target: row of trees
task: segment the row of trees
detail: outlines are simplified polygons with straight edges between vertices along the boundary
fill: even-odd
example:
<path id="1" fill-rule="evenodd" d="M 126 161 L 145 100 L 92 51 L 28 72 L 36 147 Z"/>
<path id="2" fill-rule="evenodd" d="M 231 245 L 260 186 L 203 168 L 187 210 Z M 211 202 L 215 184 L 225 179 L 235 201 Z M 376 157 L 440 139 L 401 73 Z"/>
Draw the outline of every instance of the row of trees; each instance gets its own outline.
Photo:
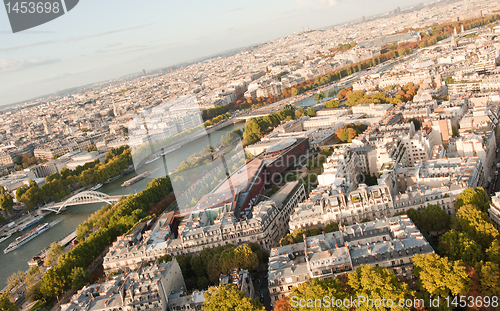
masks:
<path id="1" fill-rule="evenodd" d="M 73 171 L 63 167 L 60 174 L 56 173 L 46 177 L 46 183 L 40 188 L 36 182 L 30 180 L 29 184 L 19 188 L 16 191 L 16 199 L 20 202 L 22 202 L 30 209 L 48 200 L 59 201 L 70 194 L 71 190 L 91 184 L 101 182 L 111 177 L 119 174 L 128 167 L 132 160 L 129 147 L 121 147 L 117 149 L 112 149 L 106 154 L 104 163 L 100 163 L 98 159 L 94 161 L 86 163 L 82 166 L 78 166 Z"/>
<path id="2" fill-rule="evenodd" d="M 116 237 L 123 234 L 135 225 L 147 217 L 148 207 L 152 204 L 162 201 L 168 194 L 172 192 L 172 186 L 168 176 L 164 178 L 156 178 L 149 183 L 146 189 L 135 195 L 123 198 L 113 206 L 107 205 L 102 208 L 91 216 L 87 221 L 78 226 L 77 234 L 80 243 L 67 253 L 60 255 L 54 267 L 46 272 L 40 284 L 40 290 L 44 298 L 53 298 L 70 288 L 78 289 L 85 284 L 88 279 L 86 272 L 87 267 L 95 260 Z"/>
<path id="3" fill-rule="evenodd" d="M 307 109 L 301 108 L 300 108 L 295 111 L 295 116 L 298 118 L 302 118 L 300 117 L 307 116 L 312 117 L 316 116 L 316 112 L 314 108 L 312 107 L 308 107 Z"/>
<path id="4" fill-rule="evenodd" d="M 413 49 L 424 46 L 428 46 L 448 37 L 453 30 L 453 27 L 459 27 L 463 24 L 465 29 L 469 29 L 490 23 L 499 19 L 499 15 L 492 15 L 492 16 L 458 22 L 438 24 L 432 25 L 433 29 L 429 35 L 425 36 L 420 40 L 416 42 L 406 43 L 400 43 L 396 49 L 394 45 L 387 46 L 387 48 L 381 51 L 381 54 L 370 59 L 355 63 L 326 74 L 317 77 L 313 80 L 308 80 L 299 84 L 291 88 L 285 88 L 282 90 L 284 97 L 299 95 L 316 87 L 324 85 L 341 79 L 352 74 L 377 65 L 388 60 L 413 53 Z"/>
<path id="5" fill-rule="evenodd" d="M 332 99 L 334 100 L 330 100 L 325 103 L 325 108 L 338 108 L 340 106 L 340 102 L 339 104 L 338 100 Z"/>
<path id="6" fill-rule="evenodd" d="M 449 37 L 453 33 L 455 28 L 460 28 L 463 24 L 464 30 L 468 30 L 486 25 L 496 21 L 500 19 L 499 15 L 495 14 L 487 17 L 483 17 L 464 21 L 460 22 L 452 22 L 440 24 L 436 24 L 432 25 L 430 30 L 419 32 L 422 38 L 419 43 L 419 47 L 424 47 L 432 45 L 440 41 Z"/>
<path id="7" fill-rule="evenodd" d="M 259 117 L 250 119 L 247 123 L 244 130 L 243 137 L 243 146 L 249 145 L 255 143 L 259 141 L 261 137 L 273 129 L 281 123 L 281 121 L 288 120 L 292 120 L 295 116 L 295 109 L 292 105 L 287 105 L 279 112 L 277 112 L 264 117 Z"/>
<path id="8" fill-rule="evenodd" d="M 227 112 L 226 108 L 222 106 L 218 105 L 213 108 L 211 108 L 202 111 L 202 115 L 203 119 L 206 119 L 220 115 L 221 115 Z"/>
<path id="9" fill-rule="evenodd" d="M 219 115 L 210 120 L 205 121 L 204 123 L 205 127 L 207 127 L 218 124 L 219 123 L 222 121 L 231 117 L 231 115 L 229 112 L 225 112 L 227 113 L 221 114 Z"/>

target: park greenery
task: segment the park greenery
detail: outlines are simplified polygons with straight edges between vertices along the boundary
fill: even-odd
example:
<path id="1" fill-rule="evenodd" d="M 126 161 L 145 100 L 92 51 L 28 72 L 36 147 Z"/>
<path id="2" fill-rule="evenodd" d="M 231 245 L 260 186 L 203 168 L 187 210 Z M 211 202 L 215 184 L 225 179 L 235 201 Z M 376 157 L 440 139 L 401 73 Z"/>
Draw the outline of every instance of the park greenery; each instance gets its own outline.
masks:
<path id="1" fill-rule="evenodd" d="M 339 101 L 334 99 L 330 100 L 325 103 L 325 108 L 338 108 L 340 105 Z"/>
<path id="2" fill-rule="evenodd" d="M 264 117 L 260 117 L 252 118 L 248 121 L 245 127 L 243 134 L 243 146 L 251 145 L 259 141 L 261 137 L 271 131 L 283 121 L 292 120 L 295 116 L 295 109 L 292 105 L 287 105 L 279 112 L 273 113 L 269 115 Z"/>
<path id="3" fill-rule="evenodd" d="M 5 212 L 10 212 L 12 211 L 13 203 L 13 199 L 10 195 L 10 194 L 6 192 L 4 188 L 1 185 L 0 188 L 0 210 L 7 211 Z"/>
<path id="4" fill-rule="evenodd" d="M 206 289 L 212 285 L 217 285 L 219 282 L 220 273 L 226 274 L 236 268 L 246 269 L 254 273 L 260 264 L 266 264 L 268 255 L 263 251 L 258 243 L 249 243 L 237 247 L 231 244 L 227 244 L 223 247 L 216 247 L 212 249 L 205 249 L 200 253 L 196 255 L 179 255 L 175 258 L 179 264 L 188 289 Z M 171 258 L 161 258 L 162 261 L 167 261 Z"/>
<path id="5" fill-rule="evenodd" d="M 226 119 L 230 118 L 231 116 L 232 115 L 228 112 L 219 115 L 210 120 L 205 121 L 204 123 L 205 127 L 207 127 L 218 124 L 219 123 Z"/>
<path id="6" fill-rule="evenodd" d="M 260 302 L 256 299 L 247 298 L 244 292 L 238 289 L 233 285 L 226 285 L 215 287 L 211 287 L 204 293 L 205 303 L 202 310 L 213 311 L 231 311 L 235 310 L 242 311 L 265 311 L 265 309 Z"/>
<path id="7" fill-rule="evenodd" d="M 350 123 L 338 128 L 335 132 L 334 134 L 334 138 L 336 143 L 348 143 L 352 142 L 352 140 L 360 134 L 364 132 L 368 127 L 368 126 L 359 122 L 356 124 Z"/>
<path id="8" fill-rule="evenodd" d="M 314 228 L 306 229 L 299 228 L 292 233 L 293 234 L 288 234 L 280 240 L 280 244 L 281 246 L 293 244 L 298 243 L 300 243 L 304 241 L 304 236 L 306 237 L 313 236 L 321 234 L 321 232 L 318 228 Z M 338 227 L 337 225 L 337 229 L 338 231 Z"/>
<path id="9" fill-rule="evenodd" d="M 30 180 L 28 185 L 24 185 L 16 190 L 16 197 L 17 201 L 24 203 L 29 210 L 49 200 L 59 201 L 70 194 L 72 190 L 92 184 L 102 182 L 111 177 L 119 174 L 128 167 L 132 161 L 129 147 L 121 147 L 117 149 L 112 149 L 106 154 L 104 163 L 100 163 L 98 159 L 94 161 L 86 163 L 82 166 L 77 166 L 73 171 L 63 167 L 60 173 L 54 173 L 46 177 L 46 183 L 40 188 L 35 181 Z"/>
<path id="10" fill-rule="evenodd" d="M 15 166 L 14 168 L 16 171 L 20 171 L 27 168 L 32 165 L 37 164 L 38 164 L 39 160 L 34 156 L 30 156 L 26 153 L 25 153 L 20 156 L 17 157 L 14 162 Z"/>
<path id="11" fill-rule="evenodd" d="M 306 108 L 308 109 L 300 108 L 296 110 L 295 111 L 295 116 L 298 118 L 302 118 L 300 117 L 307 116 L 312 117 L 316 116 L 315 108 L 311 107 Z"/>
<path id="12" fill-rule="evenodd" d="M 392 97 L 387 96 L 384 92 L 380 91 L 371 95 L 366 94 L 364 91 L 352 91 L 352 88 L 347 88 L 345 93 L 341 91 L 339 94 L 339 99 L 345 98 L 346 100 L 345 105 L 352 107 L 361 104 L 376 103 L 374 104 L 384 103 L 388 103 L 397 104 L 403 102 L 411 101 L 416 94 L 418 90 L 418 86 L 414 86 L 411 82 L 405 85 Z"/>

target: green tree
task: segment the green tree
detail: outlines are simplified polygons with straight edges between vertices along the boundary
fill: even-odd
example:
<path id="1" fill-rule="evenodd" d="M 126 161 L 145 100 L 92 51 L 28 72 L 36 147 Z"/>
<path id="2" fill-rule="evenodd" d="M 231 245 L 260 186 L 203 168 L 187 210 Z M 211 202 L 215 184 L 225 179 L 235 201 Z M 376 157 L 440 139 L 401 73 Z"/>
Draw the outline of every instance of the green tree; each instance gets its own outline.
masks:
<path id="1" fill-rule="evenodd" d="M 44 296 L 50 298 L 55 298 L 64 291 L 67 285 L 67 281 L 62 270 L 57 267 L 50 269 L 44 274 L 41 286 L 41 291 Z"/>
<path id="2" fill-rule="evenodd" d="M 307 115 L 311 117 L 312 117 L 316 116 L 316 112 L 314 108 L 313 107 L 309 107 L 307 110 Z"/>
<path id="3" fill-rule="evenodd" d="M 25 277 L 25 272 L 20 270 L 17 272 L 15 272 L 9 276 L 7 280 L 7 284 L 11 287 L 14 287 L 23 282 Z"/>
<path id="4" fill-rule="evenodd" d="M 500 241 L 497 239 L 495 239 L 491 244 L 487 250 L 486 248 L 485 254 L 486 252 L 486 257 L 488 261 L 493 262 L 499 265 L 500 265 Z"/>
<path id="5" fill-rule="evenodd" d="M 447 77 L 445 80 L 446 84 L 451 84 L 455 83 L 454 79 L 451 77 Z"/>
<path id="6" fill-rule="evenodd" d="M 467 233 L 463 232 L 459 232 L 453 229 L 443 235 L 439 239 L 439 250 L 442 255 L 447 257 L 451 260 L 462 260 L 469 264 L 473 266 L 477 263 L 483 259 L 483 252 L 480 245 L 473 240 Z"/>
<path id="7" fill-rule="evenodd" d="M 336 97 L 338 93 L 338 91 L 336 90 L 331 90 L 329 91 L 327 96 L 330 98 Z"/>
<path id="8" fill-rule="evenodd" d="M 78 290 L 80 289 L 87 284 L 90 280 L 90 276 L 89 274 L 84 268 L 80 267 L 76 267 L 72 269 L 72 270 L 69 277 L 71 282 L 71 286 L 74 290 Z"/>
<path id="9" fill-rule="evenodd" d="M 468 292 L 471 282 L 464 266 L 458 261 L 451 261 L 445 257 L 441 257 L 436 254 L 430 254 L 422 255 L 418 254 L 413 258 L 414 264 L 414 270 L 413 272 L 418 279 L 417 283 L 421 289 L 426 290 L 430 295 L 444 297 L 452 295 L 466 294 Z"/>
<path id="10" fill-rule="evenodd" d="M 452 126 L 452 137 L 459 137 L 459 134 L 458 130 L 456 126 Z"/>
<path id="11" fill-rule="evenodd" d="M 479 271 L 479 277 L 480 283 L 479 290 L 483 295 L 490 296 L 500 296 L 500 272 L 499 265 L 491 262 L 487 262 L 480 265 Z"/>
<path id="12" fill-rule="evenodd" d="M 47 250 L 46 258 L 44 262 L 44 265 L 49 267 L 50 266 L 54 266 L 57 259 L 64 251 L 64 247 L 60 246 L 58 242 L 53 242 L 54 243 L 51 243 L 48 252 Z"/>
<path id="13" fill-rule="evenodd" d="M 325 108 L 337 108 L 341 105 L 340 104 L 337 100 L 331 100 L 325 103 Z"/>
<path id="14" fill-rule="evenodd" d="M 38 186 L 34 181 L 30 180 L 30 184 L 28 189 L 20 196 L 19 201 L 20 201 L 25 204 L 28 209 L 31 209 L 40 204 L 44 201 L 46 196 L 44 191 L 40 188 Z M 16 191 L 16 195 L 17 197 L 17 193 Z"/>
<path id="15" fill-rule="evenodd" d="M 191 264 L 190 264 L 192 256 L 188 255 L 178 255 L 177 257 L 176 255 L 176 260 L 178 263 L 181 269 L 182 274 L 185 279 L 190 278 L 194 273 L 192 269 L 191 268 Z"/>
<path id="16" fill-rule="evenodd" d="M 486 191 L 481 187 L 473 188 L 467 188 L 459 195 L 455 204 L 455 207 L 458 211 L 462 206 L 470 204 L 476 206 L 480 210 L 484 212 L 488 212 L 490 202 L 489 197 Z"/>
<path id="17" fill-rule="evenodd" d="M 208 261 L 207 268 L 207 272 L 210 282 L 214 283 L 214 284 L 218 283 L 220 275 L 222 272 L 222 270 L 219 264 L 220 256 L 222 255 L 218 254 L 214 254 L 212 258 Z"/>
<path id="18" fill-rule="evenodd" d="M 405 283 L 399 282 L 394 273 L 386 268 L 382 267 L 372 267 L 369 265 L 361 265 L 357 270 L 348 275 L 348 283 L 357 297 L 363 296 L 374 301 L 378 299 L 382 301 L 383 298 L 395 302 L 391 310 L 409 310 L 411 308 L 401 307 L 395 303 L 397 302 L 412 298 L 415 293 L 409 289 Z M 374 305 L 362 304 L 355 310 L 387 310 L 383 306 L 377 307 Z"/>
<path id="19" fill-rule="evenodd" d="M 197 288 L 201 290 L 202 289 L 207 289 L 210 283 L 207 277 L 203 276 L 204 277 L 199 277 L 197 280 Z"/>
<path id="20" fill-rule="evenodd" d="M 300 311 L 313 310 L 333 310 L 332 306 L 327 303 L 323 303 L 323 297 L 332 297 L 343 300 L 348 298 L 348 294 L 343 290 L 341 281 L 339 279 L 332 278 L 323 280 L 313 279 L 312 281 L 299 284 L 298 287 L 294 287 L 290 296 L 291 297 L 290 304 L 292 308 Z M 320 299 L 322 302 L 321 307 L 315 307 L 314 304 L 315 299 Z M 350 308 L 343 306 L 339 307 L 335 307 L 334 310 L 350 310 Z M 305 302 L 312 302 L 299 304 L 300 301 Z M 331 300 L 326 300 L 331 303 Z"/>
<path id="21" fill-rule="evenodd" d="M 473 205 L 468 204 L 461 207 L 458 211 L 454 220 L 454 229 L 465 232 L 485 250 L 490 247 L 491 243 L 499 237 L 499 232 L 495 229 L 490 220 L 488 214 L 479 210 Z"/>
<path id="22" fill-rule="evenodd" d="M 32 302 L 39 300 L 44 298 L 44 297 L 41 291 L 41 281 L 39 281 L 27 287 L 26 294 L 25 293 L 26 299 L 27 299 Z M 0 310 L 2 310 L 1 307 Z"/>
<path id="23" fill-rule="evenodd" d="M 420 231 L 427 235 L 430 232 L 440 232 L 444 231 L 449 230 L 451 221 L 451 216 L 437 205 L 433 205 L 431 204 L 423 210 L 417 211 L 413 209 L 406 210 L 406 213 L 414 223 Z"/>
<path id="24" fill-rule="evenodd" d="M 240 291 L 233 285 L 227 285 L 229 286 L 210 287 L 204 294 L 205 301 L 205 305 L 203 309 L 207 311 L 254 311 L 259 310 L 264 311 L 265 309 L 260 303 L 259 301 L 245 297 L 244 292 Z"/>
<path id="25" fill-rule="evenodd" d="M 198 277 L 199 278 L 207 276 L 207 265 L 201 257 L 202 256 L 196 255 L 191 258 L 191 262 L 190 263 L 193 271 Z"/>
<path id="26" fill-rule="evenodd" d="M 164 255 L 159 258 L 158 259 L 158 263 L 162 263 L 172 261 L 173 259 L 172 255 L 166 254 Z"/>
<path id="27" fill-rule="evenodd" d="M 421 122 L 417 119 L 416 118 L 412 118 L 408 121 L 411 122 L 415 125 L 414 126 L 416 131 L 420 130 L 421 126 Z"/>
<path id="28" fill-rule="evenodd" d="M 325 233 L 336 232 L 334 231 L 339 231 L 339 228 L 338 223 L 334 222 L 330 222 L 329 224 L 325 225 L 324 230 Z"/>
<path id="29" fill-rule="evenodd" d="M 0 310 L 5 311 L 17 311 L 18 309 L 16 305 L 8 298 L 7 294 L 1 294 L 0 299 Z"/>
<path id="30" fill-rule="evenodd" d="M 0 188 L 0 209 L 5 211 L 10 212 L 12 211 L 13 203 L 13 199 L 5 190 L 1 185 Z"/>

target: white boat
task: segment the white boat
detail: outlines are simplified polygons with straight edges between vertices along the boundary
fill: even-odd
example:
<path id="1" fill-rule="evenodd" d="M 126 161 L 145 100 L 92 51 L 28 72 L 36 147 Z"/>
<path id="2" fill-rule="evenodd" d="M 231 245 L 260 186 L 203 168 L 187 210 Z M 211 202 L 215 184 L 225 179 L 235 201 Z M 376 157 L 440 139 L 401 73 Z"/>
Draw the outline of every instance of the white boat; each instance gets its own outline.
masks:
<path id="1" fill-rule="evenodd" d="M 160 155 L 152 159 L 145 162 L 146 165 L 150 164 L 156 161 L 162 157 Z"/>
<path id="2" fill-rule="evenodd" d="M 92 191 L 94 191 L 102 187 L 103 185 L 104 184 L 100 183 L 91 188 Z"/>
<path id="3" fill-rule="evenodd" d="M 10 238 L 11 234 L 7 234 L 5 235 L 1 235 L 0 238 L 0 243 L 1 243 L 9 238 Z"/>
<path id="4" fill-rule="evenodd" d="M 13 242 L 4 250 L 4 254 L 6 254 L 9 252 L 14 250 L 23 245 L 37 236 L 44 232 L 50 228 L 50 225 L 47 223 L 44 224 L 39 226 L 22 236 L 19 237 Z"/>
<path id="5" fill-rule="evenodd" d="M 45 217 L 40 215 L 41 216 L 35 216 L 35 218 L 31 220 L 30 220 L 19 229 L 18 232 L 22 231 L 33 225 L 38 222 L 42 220 Z"/>

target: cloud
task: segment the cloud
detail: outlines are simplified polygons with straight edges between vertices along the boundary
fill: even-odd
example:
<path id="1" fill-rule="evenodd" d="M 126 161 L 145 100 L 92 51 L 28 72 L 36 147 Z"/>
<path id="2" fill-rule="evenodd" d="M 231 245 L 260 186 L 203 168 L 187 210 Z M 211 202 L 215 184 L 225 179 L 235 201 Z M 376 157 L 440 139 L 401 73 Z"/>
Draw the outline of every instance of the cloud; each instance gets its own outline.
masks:
<path id="1" fill-rule="evenodd" d="M 109 44 L 104 47 L 104 48 L 96 50 L 95 53 L 101 54 L 106 53 L 112 52 L 112 56 L 130 52 L 143 50 L 155 48 L 155 46 L 141 45 L 133 45 L 120 47 L 119 49 L 114 49 L 111 47 L 117 46 L 122 44 L 121 43 L 117 44 Z"/>
<path id="2" fill-rule="evenodd" d="M 54 43 L 54 41 L 40 41 L 42 42 L 37 42 L 23 45 L 19 46 L 9 47 L 0 49 L 1 54 L 2 53 L 6 53 L 19 50 L 33 47 L 43 45 Z"/>
<path id="3" fill-rule="evenodd" d="M 38 83 L 43 83 L 50 82 L 58 80 L 65 79 L 71 77 L 80 75 L 90 73 L 90 71 L 84 71 L 86 72 L 72 73 L 62 73 L 55 76 L 38 81 Z"/>
<path id="4" fill-rule="evenodd" d="M 241 7 L 237 7 L 239 8 L 235 8 L 228 10 L 228 12 L 232 12 L 241 10 L 244 8 Z"/>
<path id="5" fill-rule="evenodd" d="M 60 59 L 33 59 L 21 61 L 16 60 L 12 59 L 0 59 L 0 73 L 10 72 L 17 71 L 43 65 L 52 64 L 60 62 Z"/>
<path id="6" fill-rule="evenodd" d="M 140 25 L 122 29 L 108 31 L 92 35 L 88 35 L 75 37 L 71 37 L 65 40 L 66 43 L 75 42 L 93 38 L 95 38 L 112 34 L 126 31 L 136 29 L 147 27 L 148 26 L 153 24 L 151 22 L 150 24 Z"/>
<path id="7" fill-rule="evenodd" d="M 338 5 L 338 1 L 336 0 L 312 0 L 322 5 L 330 7 L 334 7 L 334 6 Z"/>
<path id="8" fill-rule="evenodd" d="M 119 42 L 113 42 L 115 43 L 110 43 L 106 44 L 104 48 L 109 48 L 121 45 L 123 43 Z"/>

